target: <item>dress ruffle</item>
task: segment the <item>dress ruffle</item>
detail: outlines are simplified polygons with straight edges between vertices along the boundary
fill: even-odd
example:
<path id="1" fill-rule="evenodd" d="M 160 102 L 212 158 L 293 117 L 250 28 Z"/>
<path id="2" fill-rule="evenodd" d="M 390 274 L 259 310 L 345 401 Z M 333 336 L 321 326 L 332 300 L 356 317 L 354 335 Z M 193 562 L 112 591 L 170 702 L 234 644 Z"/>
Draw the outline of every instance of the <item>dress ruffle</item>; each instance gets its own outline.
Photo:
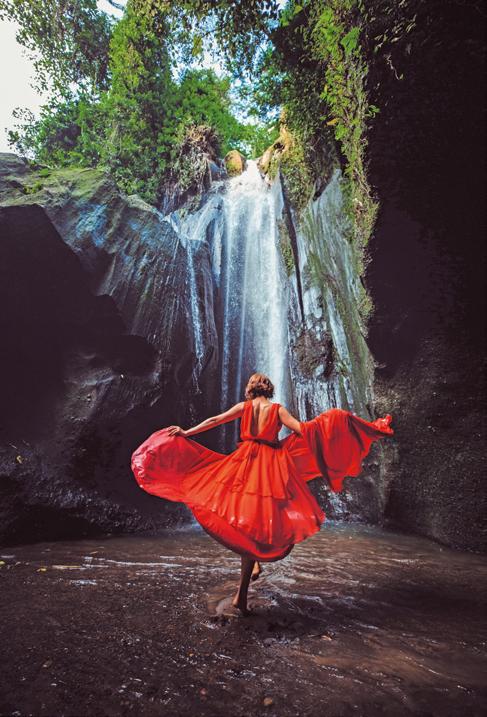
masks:
<path id="1" fill-rule="evenodd" d="M 273 404 L 267 424 L 257 437 L 250 433 L 251 400 L 246 405 L 242 419 L 241 442 L 229 456 L 213 451 L 186 437 L 168 434 L 168 428 L 155 432 L 132 454 L 132 470 L 141 488 L 156 496 L 185 503 L 205 530 L 222 544 L 238 553 L 264 561 L 278 560 L 288 554 L 294 545 L 317 532 L 326 517 L 305 482 L 321 475 L 333 491 L 342 490 L 344 476 L 355 476 L 360 473 L 362 461 L 374 441 L 392 433 L 390 415 L 371 423 L 340 409 L 332 409 L 307 422 L 301 422 L 302 436 L 292 434 L 279 442 L 276 435 L 281 426 L 278 417 L 278 404 Z"/>
<path id="2" fill-rule="evenodd" d="M 301 422 L 302 436 L 293 433 L 282 441 L 291 455 L 299 475 L 307 481 L 319 476 L 323 477 L 333 492 L 342 492 L 344 478 L 358 476 L 362 470 L 362 462 L 369 452 L 372 443 L 386 436 L 392 436 L 394 432 L 390 425 L 393 417 L 389 414 L 372 422 L 367 421 L 346 410 L 336 408 L 326 411 L 310 421 Z"/>

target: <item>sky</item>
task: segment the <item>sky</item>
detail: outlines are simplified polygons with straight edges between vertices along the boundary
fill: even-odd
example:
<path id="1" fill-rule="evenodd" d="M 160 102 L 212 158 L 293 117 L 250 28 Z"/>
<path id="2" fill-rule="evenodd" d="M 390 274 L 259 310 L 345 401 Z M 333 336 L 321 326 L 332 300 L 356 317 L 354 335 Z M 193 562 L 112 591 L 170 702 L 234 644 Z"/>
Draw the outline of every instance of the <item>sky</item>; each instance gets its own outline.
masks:
<path id="1" fill-rule="evenodd" d="M 12 148 L 8 148 L 6 128 L 12 129 L 15 122 L 12 112 L 16 106 L 30 108 L 36 115 L 44 99 L 39 95 L 30 87 L 30 80 L 32 76 L 32 64 L 23 54 L 21 46 L 15 41 L 15 24 L 0 20 L 0 66 L 2 70 L 0 74 L 0 96 L 3 100 L 0 104 L 0 152 L 11 152 Z"/>

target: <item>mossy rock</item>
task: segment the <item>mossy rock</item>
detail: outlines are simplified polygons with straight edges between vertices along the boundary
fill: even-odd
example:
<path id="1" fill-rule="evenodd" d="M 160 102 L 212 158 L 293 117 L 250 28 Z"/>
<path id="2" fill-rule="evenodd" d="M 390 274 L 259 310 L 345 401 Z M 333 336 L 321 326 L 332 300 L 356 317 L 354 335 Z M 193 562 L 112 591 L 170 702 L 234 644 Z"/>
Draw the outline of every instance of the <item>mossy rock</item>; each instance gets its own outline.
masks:
<path id="1" fill-rule="evenodd" d="M 269 173 L 270 167 L 274 152 L 274 146 L 269 146 L 262 155 L 262 156 L 257 159 L 257 164 L 262 173 L 266 175 Z"/>
<path id="2" fill-rule="evenodd" d="M 225 155 L 224 161 L 227 172 L 229 176 L 235 176 L 241 174 L 245 170 L 246 166 L 246 160 L 244 156 L 237 150 L 231 150 Z"/>

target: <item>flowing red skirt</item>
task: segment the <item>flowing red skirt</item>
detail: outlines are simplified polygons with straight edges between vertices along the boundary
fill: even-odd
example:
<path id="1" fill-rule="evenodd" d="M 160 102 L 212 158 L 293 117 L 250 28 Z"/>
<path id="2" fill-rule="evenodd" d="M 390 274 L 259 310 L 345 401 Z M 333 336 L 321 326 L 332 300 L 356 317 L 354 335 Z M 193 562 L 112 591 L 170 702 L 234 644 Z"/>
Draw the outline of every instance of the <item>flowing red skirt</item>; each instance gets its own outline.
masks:
<path id="1" fill-rule="evenodd" d="M 287 555 L 294 545 L 317 532 L 326 517 L 308 487 L 306 482 L 321 475 L 333 492 L 342 491 L 344 477 L 360 475 L 363 461 L 374 441 L 393 433 L 390 415 L 370 423 L 343 409 L 330 409 L 310 421 L 301 422 L 302 437 L 294 433 L 279 441 L 279 448 L 252 440 L 243 440 L 230 455 L 215 452 L 186 437 L 168 435 L 167 428 L 154 432 L 132 455 L 132 469 L 139 486 L 149 493 L 169 500 L 184 502 L 204 529 L 219 542 L 237 553 L 263 561 L 279 560 Z"/>

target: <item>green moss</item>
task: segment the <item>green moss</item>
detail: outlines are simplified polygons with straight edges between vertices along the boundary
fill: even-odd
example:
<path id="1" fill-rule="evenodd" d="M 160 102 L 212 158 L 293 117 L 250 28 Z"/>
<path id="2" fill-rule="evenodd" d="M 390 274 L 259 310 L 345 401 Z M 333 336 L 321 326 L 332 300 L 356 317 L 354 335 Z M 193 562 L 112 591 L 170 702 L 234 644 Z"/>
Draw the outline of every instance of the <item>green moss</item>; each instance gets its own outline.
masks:
<path id="1" fill-rule="evenodd" d="M 240 174 L 244 171 L 245 165 L 245 158 L 236 150 L 230 150 L 226 155 L 224 159 L 225 165 L 227 172 L 230 177 L 235 176 Z"/>
<path id="2" fill-rule="evenodd" d="M 289 199 L 298 212 L 302 211 L 309 201 L 313 193 L 314 179 L 311 171 L 306 161 L 305 153 L 303 145 L 298 139 L 294 139 L 287 152 L 283 155 L 280 166 Z"/>
<path id="3" fill-rule="evenodd" d="M 278 244 L 285 266 L 287 275 L 290 276 L 295 269 L 295 264 L 294 255 L 286 221 L 279 219 L 278 224 L 279 240 Z"/>
<path id="4" fill-rule="evenodd" d="M 315 176 L 308 157 L 306 143 L 299 134 L 291 132 L 286 123 L 286 115 L 284 112 L 281 117 L 279 138 L 264 153 L 259 163 L 261 169 L 273 182 L 280 169 L 287 196 L 294 208 L 298 213 L 304 209 L 312 195 L 314 186 Z"/>
<path id="5" fill-rule="evenodd" d="M 27 184 L 23 185 L 23 193 L 27 195 L 34 194 L 38 193 L 40 191 L 44 188 L 42 182 L 38 181 L 31 184 Z"/>

